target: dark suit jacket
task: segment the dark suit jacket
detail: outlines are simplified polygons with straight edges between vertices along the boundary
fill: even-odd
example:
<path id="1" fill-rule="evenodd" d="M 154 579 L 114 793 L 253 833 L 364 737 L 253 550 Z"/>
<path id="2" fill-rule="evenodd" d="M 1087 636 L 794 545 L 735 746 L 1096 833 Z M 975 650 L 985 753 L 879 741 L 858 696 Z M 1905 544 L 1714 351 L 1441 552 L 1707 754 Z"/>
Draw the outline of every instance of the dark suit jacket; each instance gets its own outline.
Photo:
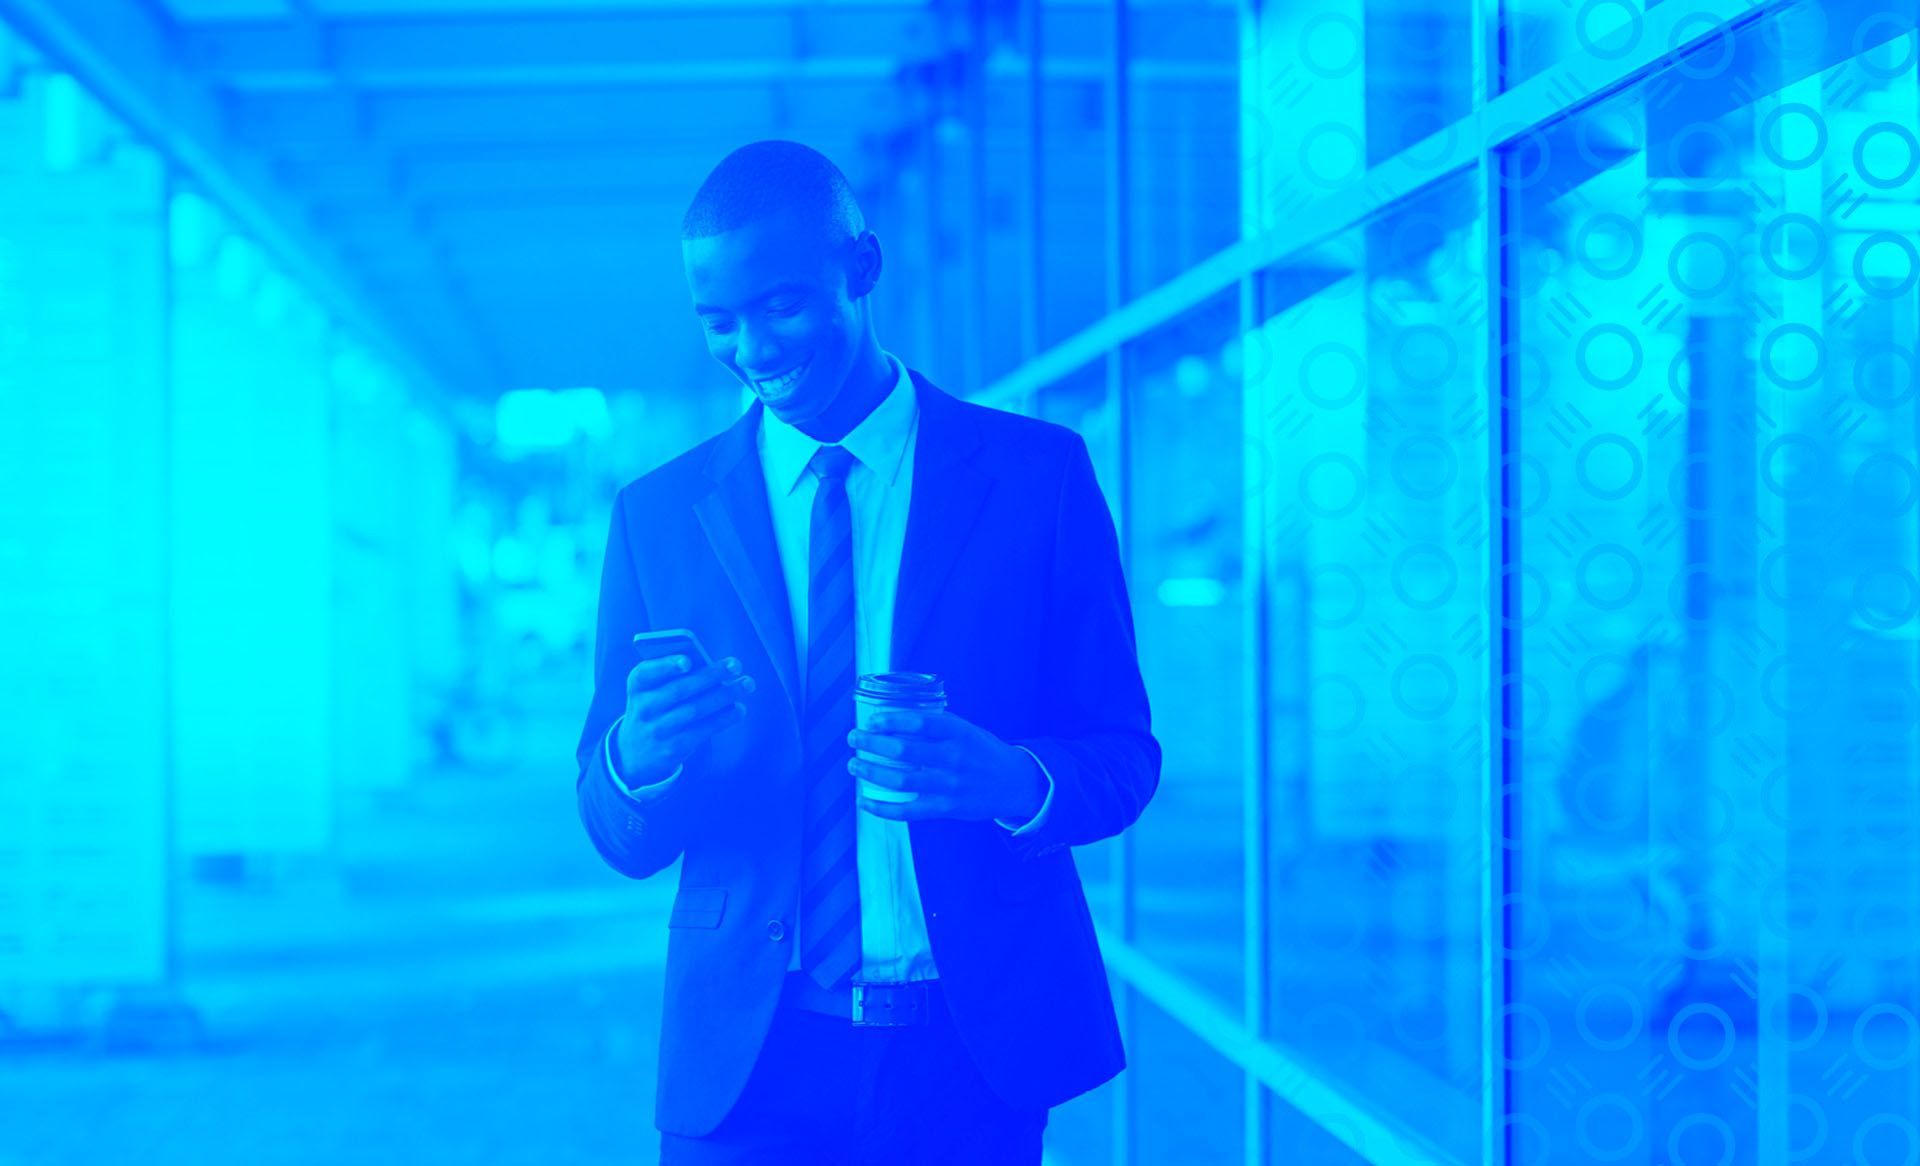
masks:
<path id="1" fill-rule="evenodd" d="M 987 1081 L 1013 1105 L 1048 1108 L 1102 1083 L 1124 1068 L 1124 1056 L 1087 904 L 1069 848 L 1114 835 L 1134 822 L 1158 784 L 1161 751 L 1151 733 L 1115 533 L 1082 438 L 1063 427 L 960 401 L 913 375 L 922 413 L 892 639 L 893 667 L 942 675 L 952 712 L 1040 756 L 1056 785 L 1045 826 L 1018 840 L 994 821 L 914 821 L 908 831 L 933 954 L 957 1030 Z M 755 441 L 761 405 L 729 429 L 620 490 L 613 511 L 600 595 L 594 693 L 578 749 L 577 807 L 590 840 L 611 867 L 636 879 L 650 876 L 684 856 L 670 927 L 656 1117 L 661 1130 L 695 1137 L 711 1131 L 733 1106 L 759 1053 L 790 965 L 801 863 L 801 743 L 791 623 Z M 605 767 L 602 737 L 623 709 L 634 631 L 691 627 L 712 653 L 737 656 L 759 683 L 744 720 L 701 746 L 670 794 L 642 810 L 616 790 Z"/>

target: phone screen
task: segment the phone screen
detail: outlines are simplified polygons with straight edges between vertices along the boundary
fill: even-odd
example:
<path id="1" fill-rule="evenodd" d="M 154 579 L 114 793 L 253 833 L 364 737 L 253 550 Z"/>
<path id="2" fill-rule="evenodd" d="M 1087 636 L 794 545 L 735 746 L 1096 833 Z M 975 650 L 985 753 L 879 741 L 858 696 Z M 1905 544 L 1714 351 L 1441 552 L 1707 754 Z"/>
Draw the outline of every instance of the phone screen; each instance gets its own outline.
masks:
<path id="1" fill-rule="evenodd" d="M 710 664 L 710 658 L 696 635 L 690 629 L 671 629 L 667 630 L 637 633 L 633 640 L 639 660 L 648 660 L 680 655 L 688 657 L 695 669 Z"/>

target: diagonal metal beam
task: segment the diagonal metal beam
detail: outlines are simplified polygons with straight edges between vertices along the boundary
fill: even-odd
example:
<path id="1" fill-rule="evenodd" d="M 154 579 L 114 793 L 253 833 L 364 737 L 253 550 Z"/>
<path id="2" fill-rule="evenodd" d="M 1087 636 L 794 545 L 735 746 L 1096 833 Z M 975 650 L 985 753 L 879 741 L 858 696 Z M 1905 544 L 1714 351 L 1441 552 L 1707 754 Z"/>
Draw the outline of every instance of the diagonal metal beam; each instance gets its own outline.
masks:
<path id="1" fill-rule="evenodd" d="M 1869 28 L 1876 44 L 1911 31 L 1916 24 L 1911 0 L 1833 0 L 1821 7 L 1790 0 L 1667 0 L 1646 11 L 1639 37 L 1629 52 L 1583 52 L 1569 57 L 1368 170 L 1363 180 L 1311 203 L 1268 232 L 1231 245 L 1127 303 L 985 387 L 971 398 L 989 404 L 1018 403 L 1268 268 L 1286 262 L 1375 217 L 1418 192 L 1653 76 L 1690 52 L 1774 15 L 1791 22 L 1782 37 L 1806 46 L 1803 68 L 1822 67 L 1873 46 L 1851 43 L 1854 29 Z"/>
<path id="2" fill-rule="evenodd" d="M 0 17 L 62 68 L 69 70 L 103 102 L 220 205 L 330 311 L 409 376 L 438 396 L 452 384 L 475 379 L 479 371 L 450 351 L 428 349 L 392 328 L 390 321 L 369 307 L 376 301 L 303 222 L 301 211 L 278 190 L 263 166 L 238 145 L 228 133 L 219 101 L 206 87 L 186 80 L 169 28 L 138 0 L 94 0 L 78 5 L 55 0 L 0 0 Z"/>

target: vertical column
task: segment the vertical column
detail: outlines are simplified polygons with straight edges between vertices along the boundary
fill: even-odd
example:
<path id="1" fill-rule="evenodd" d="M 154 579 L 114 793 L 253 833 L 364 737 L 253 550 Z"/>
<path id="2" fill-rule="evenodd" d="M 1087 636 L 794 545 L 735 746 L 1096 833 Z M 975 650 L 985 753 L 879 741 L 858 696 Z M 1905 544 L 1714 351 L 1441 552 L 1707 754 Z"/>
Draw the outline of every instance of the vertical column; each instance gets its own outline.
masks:
<path id="1" fill-rule="evenodd" d="M 966 148 L 966 197 L 963 218 L 965 235 L 962 260 L 966 278 L 966 351 L 962 366 L 967 393 L 976 393 L 985 384 L 988 310 L 987 287 L 988 275 L 986 213 L 987 191 L 987 106 L 985 60 L 991 50 L 984 0 L 970 0 L 968 25 L 963 42 L 967 49 L 962 54 L 962 119 Z"/>
<path id="2" fill-rule="evenodd" d="M 172 596 L 179 844 L 207 873 L 230 879 L 277 874 L 324 854 L 333 830 L 327 729 L 330 577 L 326 389 L 322 378 L 318 314 L 253 242 L 243 237 L 209 204 L 182 192 L 171 206 L 175 239 L 170 355 L 174 530 Z"/>
<path id="3" fill-rule="evenodd" d="M 1031 360 L 1041 349 L 1044 321 L 1044 242 L 1046 196 L 1044 153 L 1045 129 L 1044 20 L 1045 0 L 1026 0 L 1023 10 L 1023 36 L 1028 64 L 1025 99 L 1025 173 L 1027 210 L 1022 250 L 1022 312 L 1021 351 L 1023 360 Z"/>
<path id="4" fill-rule="evenodd" d="M 41 70 L 0 91 L 0 528 L 0 622 L 8 631 L 8 666 L 0 671 L 0 703 L 8 712 L 7 758 L 0 768 L 0 1011 L 24 1029 L 59 1029 L 79 1023 L 83 992 L 105 988 L 113 995 L 106 1036 L 156 1039 L 179 1030 L 129 1032 L 124 1025 L 177 1021 L 178 1010 L 156 1010 L 167 998 L 166 719 L 164 393 L 159 377 L 165 277 L 160 239 L 163 171 L 155 155 L 132 144 L 72 77 Z"/>
<path id="5" fill-rule="evenodd" d="M 1476 163 L 1483 220 L 1483 268 L 1487 282 L 1485 356 L 1493 398 L 1489 403 L 1489 514 L 1494 536 L 1487 541 L 1485 567 L 1493 633 L 1487 659 L 1490 698 L 1482 741 L 1488 769 L 1481 785 L 1480 821 L 1483 832 L 1480 886 L 1482 1119 L 1481 1160 L 1493 1166 L 1504 1166 L 1512 1157 L 1509 1115 L 1511 1034 L 1506 1010 L 1512 999 L 1508 952 L 1512 928 L 1508 903 L 1515 855 L 1504 845 L 1518 819 L 1518 785 L 1511 774 L 1512 743 L 1506 728 L 1515 722 L 1511 703 L 1519 687 L 1503 682 L 1520 657 L 1512 616 L 1517 607 L 1515 562 L 1518 533 L 1510 516 L 1511 475 L 1507 460 L 1518 429 L 1512 410 L 1507 254 L 1508 210 L 1501 178 L 1502 155 L 1496 150 L 1483 152 Z M 1504 15 L 1501 0 L 1476 0 L 1472 7 L 1474 66 L 1471 88 L 1476 111 L 1498 96 L 1505 87 Z"/>
<path id="6" fill-rule="evenodd" d="M 1106 312 L 1110 315 L 1126 303 L 1130 224 L 1128 209 L 1130 146 L 1129 135 L 1128 0 L 1110 0 L 1111 31 L 1106 92 L 1106 237 L 1105 242 Z M 1110 350 L 1105 359 L 1107 398 L 1114 403 L 1117 429 L 1118 478 L 1115 505 L 1121 563 L 1131 569 L 1132 479 L 1131 406 L 1127 395 L 1125 345 Z M 1114 880 L 1119 911 L 1118 934 L 1123 943 L 1134 943 L 1134 833 L 1127 830 L 1116 839 Z M 1134 1138 L 1131 1088 L 1125 1075 L 1120 1078 L 1116 1099 L 1115 1157 L 1120 1166 L 1132 1161 Z M 1123 1038 L 1132 1030 L 1133 992 L 1128 988 L 1118 1002 Z"/>
<path id="7" fill-rule="evenodd" d="M 1480 159 L 1482 195 L 1486 216 L 1487 277 L 1489 281 L 1488 356 L 1494 399 L 1489 434 L 1489 506 L 1495 536 L 1487 543 L 1489 598 L 1495 632 L 1488 660 L 1489 700 L 1484 740 L 1488 769 L 1482 785 L 1481 820 L 1484 830 L 1481 938 L 1483 976 L 1483 1160 L 1497 1165 L 1511 1161 L 1509 1117 L 1511 1030 L 1505 1011 L 1512 1000 L 1511 965 L 1506 955 L 1516 926 L 1509 896 L 1517 883 L 1518 854 L 1507 845 L 1520 820 L 1520 789 L 1510 728 L 1518 723 L 1518 685 L 1504 682 L 1520 661 L 1519 631 L 1513 622 L 1518 606 L 1517 550 L 1520 532 L 1512 511 L 1514 469 L 1508 460 L 1517 453 L 1518 422 L 1509 392 L 1515 372 L 1507 349 L 1511 326 L 1508 300 L 1505 238 L 1508 210 L 1499 178 L 1504 159 L 1496 150 Z"/>
<path id="8" fill-rule="evenodd" d="M 1268 657 L 1271 643 L 1267 541 L 1266 457 L 1252 439 L 1260 433 L 1266 412 L 1266 367 L 1257 378 L 1245 353 L 1262 320 L 1258 278 L 1250 274 L 1239 281 L 1239 329 L 1242 406 L 1244 621 L 1241 685 L 1250 729 L 1243 734 L 1244 1013 L 1247 1030 L 1261 1042 L 1271 1038 L 1268 995 L 1271 978 L 1267 924 L 1269 913 L 1270 695 Z M 1256 126 L 1243 112 L 1259 106 L 1259 38 L 1260 0 L 1239 0 L 1241 144 L 1241 240 L 1259 234 L 1260 144 Z M 1267 1089 L 1251 1069 L 1244 1076 L 1244 1160 L 1247 1166 L 1266 1166 L 1271 1154 Z"/>

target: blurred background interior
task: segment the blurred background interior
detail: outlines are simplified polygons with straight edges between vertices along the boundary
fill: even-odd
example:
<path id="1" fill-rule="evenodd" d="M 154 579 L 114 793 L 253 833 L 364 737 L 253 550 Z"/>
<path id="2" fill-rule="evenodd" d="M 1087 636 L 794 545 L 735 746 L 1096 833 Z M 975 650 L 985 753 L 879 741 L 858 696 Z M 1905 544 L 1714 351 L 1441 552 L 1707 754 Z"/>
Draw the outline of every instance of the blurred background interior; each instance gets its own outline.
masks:
<path id="1" fill-rule="evenodd" d="M 711 164 L 746 140 L 800 138 L 845 168 L 889 254 L 877 317 L 885 345 L 950 390 L 1071 425 L 1087 437 L 1120 526 L 1166 777 L 1136 831 L 1080 854 L 1130 1038 L 1132 1072 L 1053 1115 L 1052 1163 L 1908 1163 L 1920 1156 L 1920 717 L 1916 717 L 1916 206 L 1915 9 L 1891 0 L 1189 0 L 566 0 L 0 0 L 0 1071 L 0 1163 L 648 1162 L 667 879 L 632 884 L 601 868 L 574 819 L 572 747 L 584 711 L 598 564 L 614 489 L 737 417 L 742 394 L 705 355 L 678 270 L 677 216 Z"/>

